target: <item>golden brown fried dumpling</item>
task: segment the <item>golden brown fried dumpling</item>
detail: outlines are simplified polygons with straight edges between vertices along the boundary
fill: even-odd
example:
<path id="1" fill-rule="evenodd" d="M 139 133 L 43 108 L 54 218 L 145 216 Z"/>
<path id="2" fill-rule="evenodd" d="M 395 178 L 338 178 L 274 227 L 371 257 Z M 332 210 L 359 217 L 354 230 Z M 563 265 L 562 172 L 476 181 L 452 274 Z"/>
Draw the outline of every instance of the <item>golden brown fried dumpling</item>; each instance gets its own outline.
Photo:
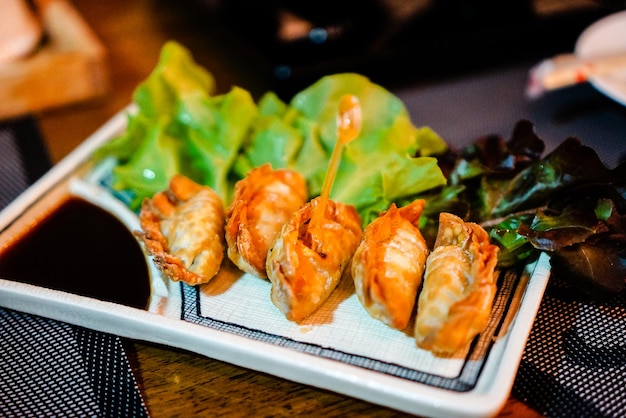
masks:
<path id="1" fill-rule="evenodd" d="M 291 321 L 300 321 L 315 311 L 328 297 L 338 284 L 343 271 L 348 264 L 361 239 L 361 221 L 355 207 L 328 200 L 324 213 L 319 222 L 311 222 L 311 216 L 320 201 L 317 197 L 294 213 L 283 227 L 267 257 L 267 274 L 272 284 L 271 300 L 285 315 Z"/>
<path id="2" fill-rule="evenodd" d="M 425 200 L 417 200 L 399 209 L 394 204 L 384 213 L 373 221 L 365 228 L 361 242 L 353 257 L 351 269 L 357 295 L 362 304 L 371 316 L 396 329 L 404 329 L 408 324 L 413 313 L 418 291 L 421 285 L 428 249 L 425 241 L 418 227 L 420 218 L 425 204 Z"/>
<path id="3" fill-rule="evenodd" d="M 151 199 L 143 200 L 140 215 L 141 231 L 134 232 L 136 236 L 142 240 L 148 253 L 152 255 L 155 263 L 171 280 L 183 281 L 191 285 L 205 283 L 215 276 L 219 270 L 224 256 L 224 236 L 223 231 L 225 218 L 223 205 L 217 193 L 208 187 L 200 185 L 182 175 L 176 175 L 171 179 L 168 190 L 158 193 Z"/>
<path id="4" fill-rule="evenodd" d="M 434 248 L 428 257 L 423 286 L 418 301 L 417 315 L 415 323 L 415 338 L 419 347 L 441 354 L 450 354 L 465 347 L 487 324 L 496 290 L 496 270 L 498 247 L 489 243 L 488 233 L 477 224 L 465 222 L 457 216 L 447 213 L 441 213 L 439 220 L 439 229 Z"/>
<path id="5" fill-rule="evenodd" d="M 225 236 L 228 256 L 241 270 L 260 277 L 267 277 L 265 265 L 267 253 L 283 225 L 292 213 L 307 202 L 307 189 L 304 177 L 295 171 L 286 169 L 273 170 L 268 163 L 253 170 L 235 185 L 233 200 L 226 211 L 227 223 L 225 229 Z"/>

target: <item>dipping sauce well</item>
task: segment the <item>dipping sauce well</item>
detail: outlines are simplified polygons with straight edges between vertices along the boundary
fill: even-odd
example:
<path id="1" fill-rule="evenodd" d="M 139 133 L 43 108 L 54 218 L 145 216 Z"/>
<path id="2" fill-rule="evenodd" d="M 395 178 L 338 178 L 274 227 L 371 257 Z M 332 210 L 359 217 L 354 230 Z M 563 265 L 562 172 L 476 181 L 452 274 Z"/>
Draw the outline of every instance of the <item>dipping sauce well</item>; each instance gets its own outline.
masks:
<path id="1" fill-rule="evenodd" d="M 141 247 L 130 231 L 114 216 L 100 208 L 80 198 L 70 197 L 21 237 L 0 253 L 0 277 L 7 279 L 36 285 L 143 309 L 147 306 L 150 291 L 149 274 Z"/>

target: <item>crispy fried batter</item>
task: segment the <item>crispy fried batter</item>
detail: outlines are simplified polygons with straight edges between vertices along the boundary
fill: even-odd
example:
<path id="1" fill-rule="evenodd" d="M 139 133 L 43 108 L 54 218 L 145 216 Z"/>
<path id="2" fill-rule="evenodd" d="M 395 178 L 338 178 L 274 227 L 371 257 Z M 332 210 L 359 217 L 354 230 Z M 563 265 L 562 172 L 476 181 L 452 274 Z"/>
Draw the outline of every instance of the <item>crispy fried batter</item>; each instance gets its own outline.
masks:
<path id="1" fill-rule="evenodd" d="M 268 163 L 253 170 L 235 185 L 234 197 L 232 202 L 226 211 L 227 222 L 225 230 L 225 237 L 227 244 L 227 255 L 241 270 L 263 278 L 267 277 L 265 264 L 268 251 L 279 233 L 280 229 L 292 213 L 307 202 L 307 192 L 306 181 L 302 175 L 292 170 L 284 169 L 273 170 Z"/>
<path id="2" fill-rule="evenodd" d="M 425 241 L 418 227 L 421 214 L 425 204 L 425 200 L 417 200 L 399 209 L 394 204 L 365 228 L 361 242 L 353 257 L 351 269 L 357 295 L 362 304 L 371 316 L 396 329 L 404 329 L 408 324 L 413 313 L 419 287 L 421 286 L 428 249 Z"/>
<path id="3" fill-rule="evenodd" d="M 268 277 L 272 283 L 271 300 L 285 315 L 289 320 L 298 322 L 310 315 L 324 302 L 336 287 L 361 238 L 361 221 L 355 207 L 328 200 L 322 220 L 318 225 L 311 222 L 312 213 L 320 201 L 317 197 L 292 214 L 280 233 L 268 255 L 266 265 Z"/>
<path id="4" fill-rule="evenodd" d="M 434 248 L 427 260 L 423 289 L 419 296 L 415 330 L 415 336 L 418 346 L 441 354 L 450 354 L 465 347 L 487 324 L 496 290 L 496 270 L 498 247 L 489 243 L 488 233 L 477 224 L 465 222 L 457 216 L 447 213 L 441 213 L 439 221 L 439 229 Z"/>
<path id="5" fill-rule="evenodd" d="M 182 175 L 176 175 L 171 179 L 168 190 L 158 193 L 151 199 L 147 199 L 143 202 L 140 213 L 141 231 L 136 231 L 135 235 L 144 243 L 147 253 L 153 256 L 154 263 L 172 280 L 185 282 L 193 286 L 210 281 L 219 270 L 224 256 L 224 244 L 223 231 L 225 218 L 223 205 L 217 193 L 208 187 L 202 186 Z"/>

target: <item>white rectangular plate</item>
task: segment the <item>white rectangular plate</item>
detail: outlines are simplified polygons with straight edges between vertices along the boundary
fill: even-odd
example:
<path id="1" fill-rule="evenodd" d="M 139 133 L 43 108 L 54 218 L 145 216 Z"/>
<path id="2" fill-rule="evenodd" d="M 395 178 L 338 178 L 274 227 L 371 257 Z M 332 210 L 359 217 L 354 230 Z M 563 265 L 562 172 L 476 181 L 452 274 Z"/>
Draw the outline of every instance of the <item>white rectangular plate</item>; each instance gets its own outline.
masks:
<path id="1" fill-rule="evenodd" d="M 549 277 L 549 259 L 543 255 L 521 274 L 502 274 L 489 326 L 462 357 L 442 359 L 416 347 L 410 335 L 389 328 L 369 317 L 356 298 L 352 284 L 346 279 L 321 309 L 303 323 L 297 324 L 287 321 L 271 303 L 269 296 L 269 282 L 226 268 L 208 284 L 194 287 L 165 280 L 147 257 L 153 295 L 146 310 L 0 278 L 0 306 L 134 339 L 149 341 L 189 350 L 213 358 L 407 412 L 427 416 L 479 417 L 495 415 L 508 398 L 524 348 Z M 123 130 L 126 122 L 125 112 L 121 112 L 96 132 L 79 147 L 0 213 L 0 248 L 25 225 L 45 213 L 53 203 L 71 196 L 79 197 L 113 214 L 131 231 L 139 229 L 138 217 L 103 184 L 109 170 L 106 164 L 92 166 L 88 157 L 97 148 Z"/>

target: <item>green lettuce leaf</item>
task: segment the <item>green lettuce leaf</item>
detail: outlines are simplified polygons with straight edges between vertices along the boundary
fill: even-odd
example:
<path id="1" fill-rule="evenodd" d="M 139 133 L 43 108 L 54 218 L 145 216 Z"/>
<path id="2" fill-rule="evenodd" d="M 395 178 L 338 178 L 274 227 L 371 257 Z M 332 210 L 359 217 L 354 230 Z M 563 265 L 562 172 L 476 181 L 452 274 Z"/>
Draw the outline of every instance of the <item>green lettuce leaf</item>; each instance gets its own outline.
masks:
<path id="1" fill-rule="evenodd" d="M 257 118 L 257 106 L 247 91 L 237 88 L 224 95 L 214 96 L 215 84 L 213 75 L 195 63 L 189 51 L 176 42 L 168 42 L 163 47 L 158 64 L 148 78 L 136 88 L 133 98 L 136 109 L 128 113 L 129 122 L 126 131 L 94 153 L 95 160 L 110 156 L 119 160 L 113 171 L 113 189 L 131 192 L 133 199 L 129 205 L 135 210 L 144 198 L 151 197 L 157 192 L 167 188 L 169 180 L 174 174 L 181 173 L 216 190 L 226 200 L 233 186 L 229 183 L 228 174 L 252 123 Z"/>
<path id="2" fill-rule="evenodd" d="M 175 42 L 168 42 L 163 48 L 159 62 L 151 74 L 135 91 L 136 112 L 129 112 L 127 130 L 95 153 L 96 159 L 113 155 L 119 162 L 113 172 L 113 188 L 131 193 L 134 197 L 131 206 L 136 208 L 144 198 L 166 188 L 171 175 L 181 173 L 216 190 L 228 205 L 234 184 L 255 167 L 269 162 L 274 168 L 292 168 L 306 177 L 310 199 L 320 193 L 336 139 L 338 102 L 344 94 L 357 95 L 362 108 L 363 124 L 360 136 L 345 148 L 331 194 L 332 199 L 356 206 L 365 225 L 393 202 L 410 201 L 411 197 L 446 184 L 446 180 L 434 156 L 447 150 L 446 142 L 428 127 L 414 127 L 403 103 L 393 94 L 361 75 L 350 73 L 327 76 L 294 96 L 288 104 L 269 91 L 256 104 L 247 90 L 236 87 L 226 94 L 213 96 L 215 85 L 212 75 L 195 63 L 189 51 Z"/>
<path id="3" fill-rule="evenodd" d="M 246 139 L 254 121 L 256 121 L 258 110 L 249 92 L 235 86 L 229 93 L 206 100 L 203 109 L 206 114 L 199 118 L 191 118 L 186 132 L 187 144 L 191 159 L 188 163 L 199 174 L 195 177 L 197 181 L 212 188 L 226 201 L 230 200 L 234 184 L 229 179 L 229 172 L 239 154 L 239 150 Z"/>
<path id="4" fill-rule="evenodd" d="M 300 171 L 307 180 L 311 197 L 320 194 L 332 150 L 336 142 L 337 116 L 337 105 L 343 95 L 352 94 L 358 98 L 362 109 L 363 124 L 359 138 L 346 145 L 331 193 L 331 199 L 354 205 L 360 213 L 365 224 L 394 202 L 443 185 L 447 182 L 438 165 L 436 158 L 427 156 L 445 151 L 447 145 L 435 132 L 426 127 L 418 128 L 413 125 L 404 104 L 393 94 L 361 75 L 353 73 L 344 73 L 324 77 L 308 88 L 295 95 L 287 107 L 274 106 L 278 111 L 264 113 L 250 142 L 239 163 L 239 167 L 252 167 L 270 161 L 274 167 L 286 167 Z"/>

